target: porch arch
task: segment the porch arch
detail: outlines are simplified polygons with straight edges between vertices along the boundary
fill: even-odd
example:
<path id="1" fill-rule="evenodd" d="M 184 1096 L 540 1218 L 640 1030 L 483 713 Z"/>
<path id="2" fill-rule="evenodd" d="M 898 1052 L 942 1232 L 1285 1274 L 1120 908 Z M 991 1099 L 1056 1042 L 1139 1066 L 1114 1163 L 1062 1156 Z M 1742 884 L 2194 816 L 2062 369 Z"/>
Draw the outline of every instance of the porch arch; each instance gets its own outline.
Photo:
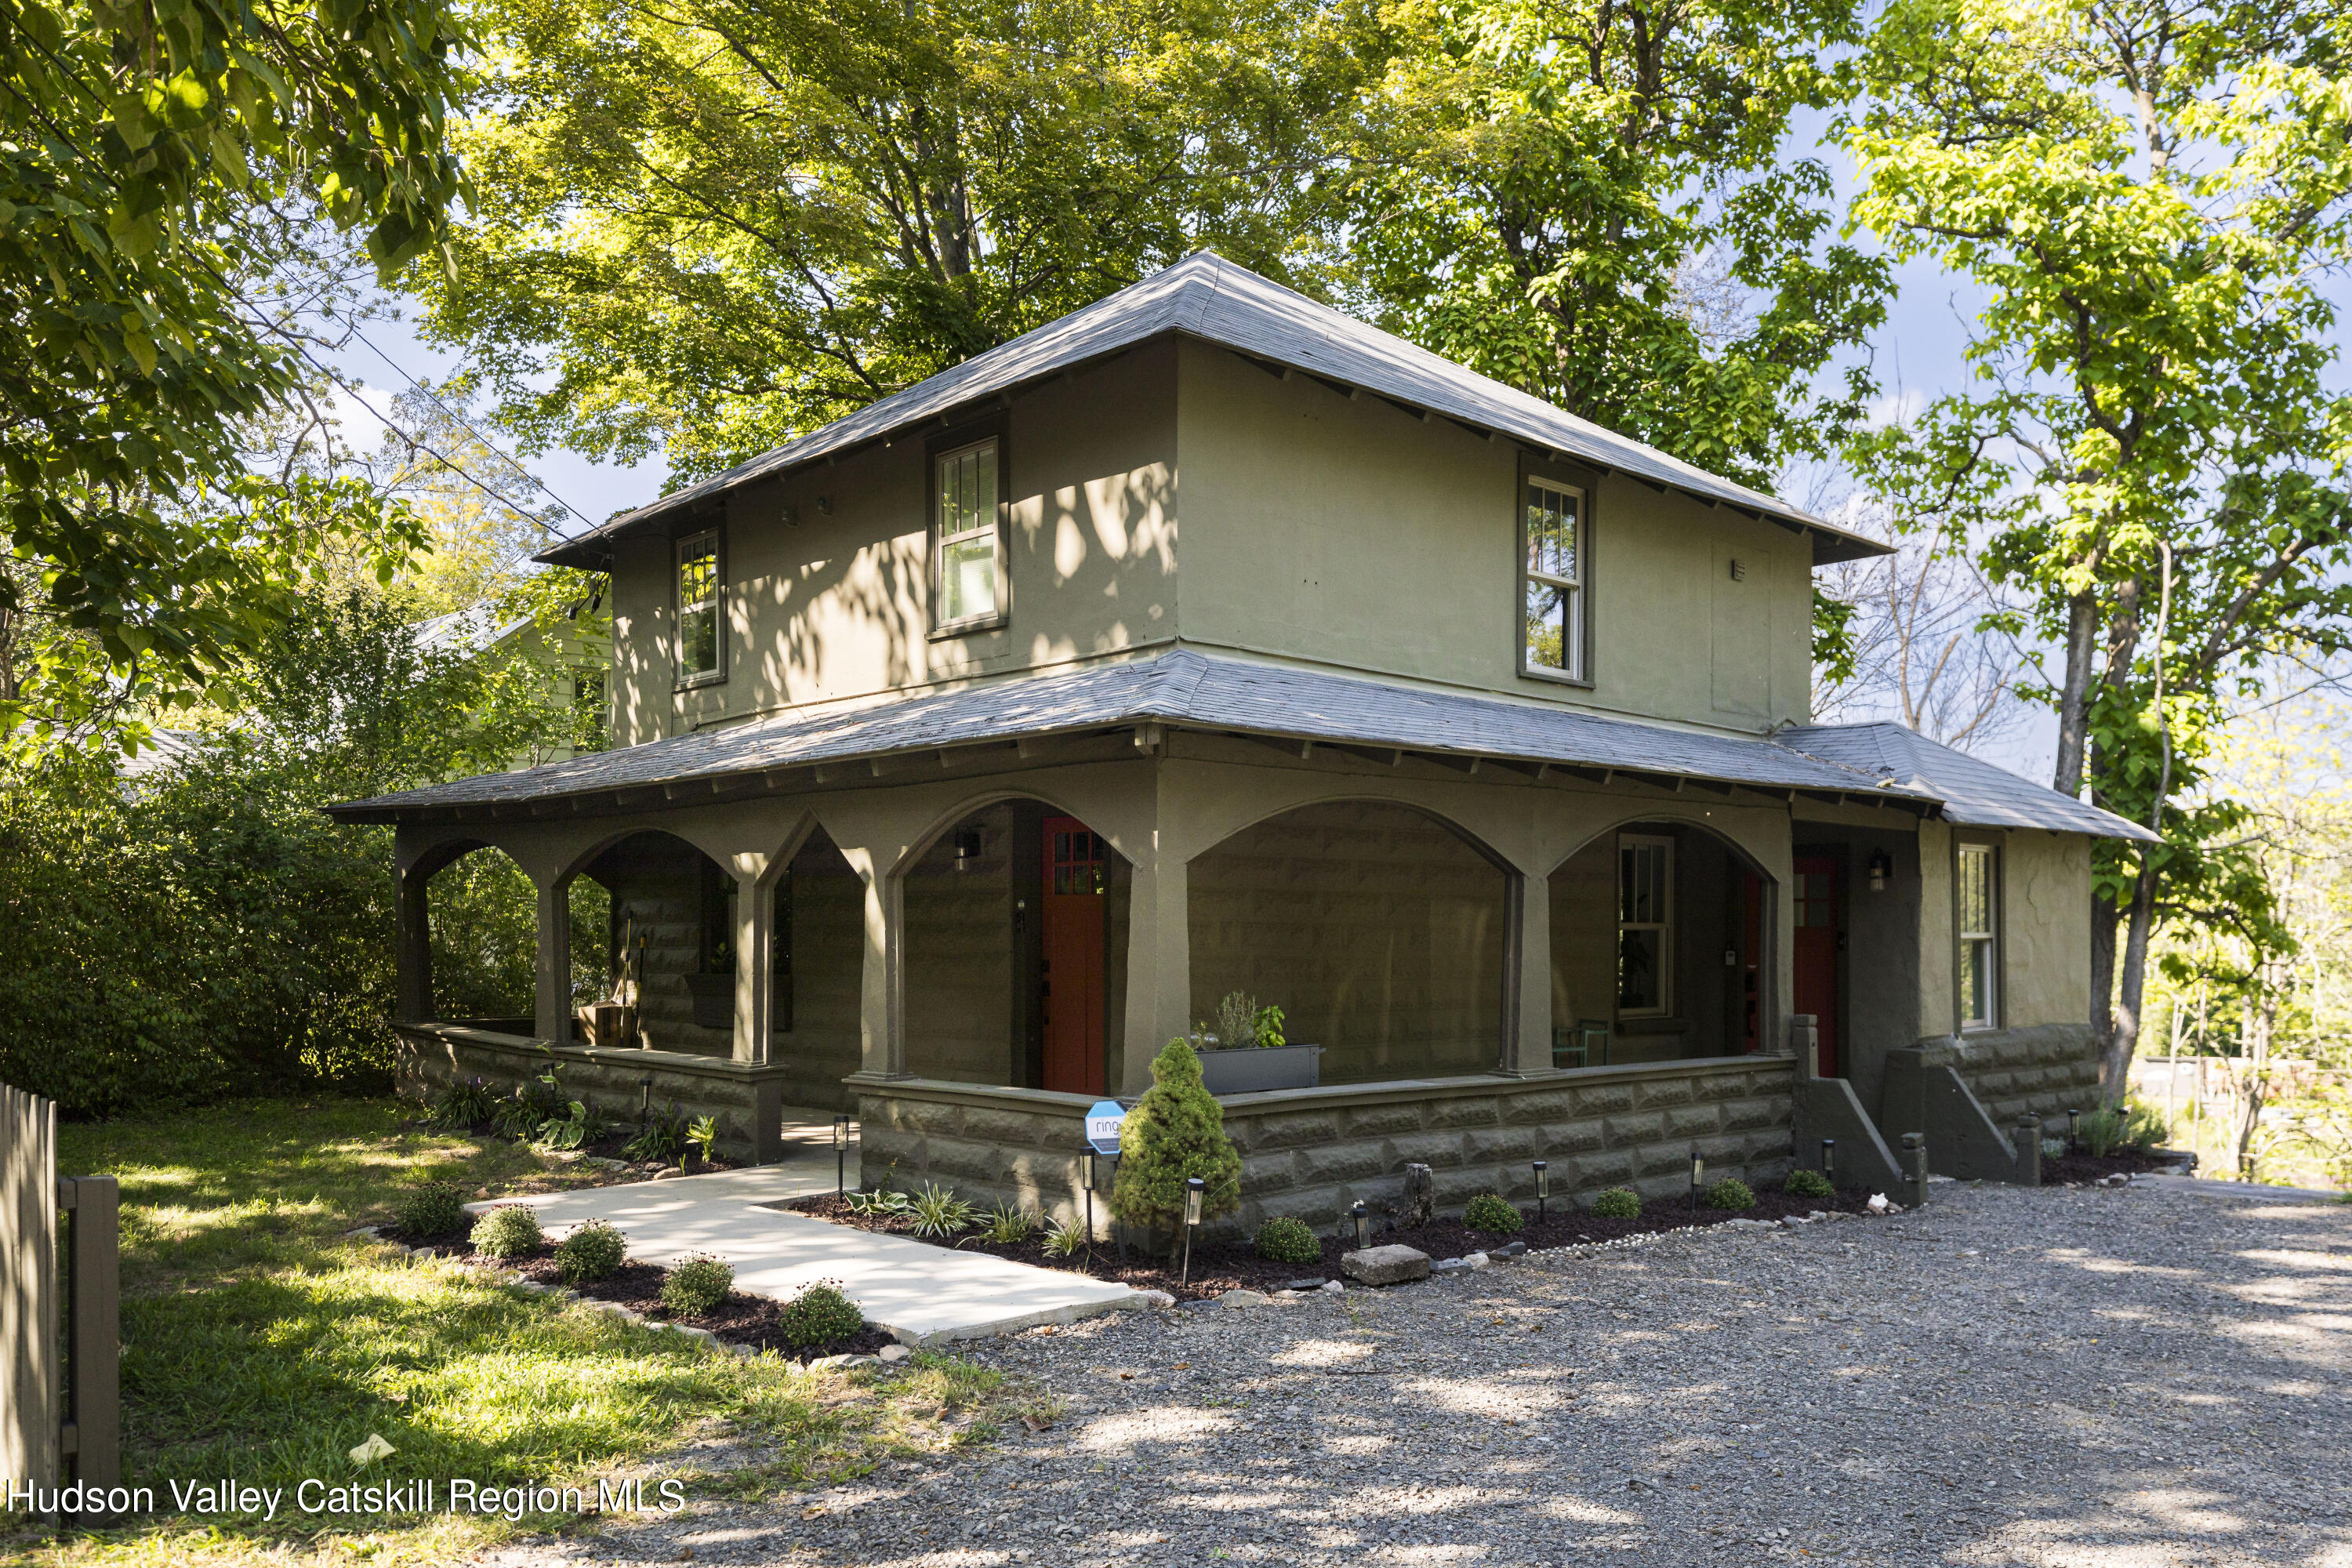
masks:
<path id="1" fill-rule="evenodd" d="M 417 972 L 413 980 L 421 1017 L 508 1033 L 530 1034 L 535 1002 L 537 954 L 537 889 L 526 869 L 504 848 L 479 838 L 456 837 L 435 844 L 415 858 L 403 872 L 404 894 L 412 900 Z"/>

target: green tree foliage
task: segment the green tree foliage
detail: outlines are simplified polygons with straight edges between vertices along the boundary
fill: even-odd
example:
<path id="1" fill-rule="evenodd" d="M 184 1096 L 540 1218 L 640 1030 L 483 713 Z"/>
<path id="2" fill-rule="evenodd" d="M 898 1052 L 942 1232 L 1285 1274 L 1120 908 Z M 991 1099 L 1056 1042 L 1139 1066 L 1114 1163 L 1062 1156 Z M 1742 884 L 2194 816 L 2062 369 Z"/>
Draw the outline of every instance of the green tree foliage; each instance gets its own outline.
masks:
<path id="1" fill-rule="evenodd" d="M 498 768 L 562 716 L 497 667 L 419 647 L 414 631 L 381 597 L 356 592 L 340 600 L 306 596 L 264 658 L 239 672 L 247 700 L 235 720 L 214 722 L 170 763 L 129 778 L 84 752 L 60 748 L 0 774 L 0 1077 L 85 1113 L 311 1081 L 368 1082 L 388 1068 L 395 925 L 388 828 L 345 828 L 319 815 L 320 804 Z M 516 975 L 514 953 L 530 952 L 531 900 L 488 878 L 443 902 L 436 931 L 450 1005 L 505 1014 L 529 1009 L 529 969 Z"/>
<path id="2" fill-rule="evenodd" d="M 1298 165 L 1323 102 L 1344 92 L 1347 61 L 1320 49 L 1316 8 L 1299 0 L 1192 0 L 1172 8 L 1075 0 L 1017 7 L 990 0 L 695 0 L 663 7 L 530 0 L 488 0 L 478 12 L 497 61 L 459 137 L 482 200 L 457 240 L 454 273 L 419 276 L 436 332 L 470 349 L 501 397 L 500 420 L 531 438 L 625 460 L 660 448 L 681 477 L 713 472 L 1062 315 L 1206 245 L 1279 277 L 1313 231 Z"/>
<path id="3" fill-rule="evenodd" d="M 1882 433 L 1864 447 L 1864 467 L 1911 526 L 1943 531 L 1954 548 L 1977 542 L 1990 571 L 2031 595 L 2030 629 L 2064 653 L 2043 692 L 2061 718 L 2055 786 L 2162 829 L 2166 843 L 2146 853 L 2109 846 L 2101 852 L 2094 1022 L 2108 1023 L 2105 1092 L 2118 1100 L 2136 1043 L 2150 927 L 2167 914 L 2275 932 L 2260 879 L 2240 853 L 2202 847 L 2236 839 L 2243 813 L 2222 798 L 2178 803 L 2202 776 L 2226 700 L 2268 652 L 2341 650 L 2352 605 L 2341 469 L 2352 408 L 2330 382 L 2336 310 L 2321 285 L 2346 257 L 2352 167 L 2340 107 L 2351 94 L 2334 12 L 2301 3 L 2253 8 L 2195 0 L 2021 5 L 2000 0 L 1899 0 L 1885 13 L 1865 60 L 1872 101 L 1844 130 L 1864 177 L 1855 213 L 1904 257 L 1929 257 L 1982 288 L 1987 298 L 1969 352 L 1982 385 L 1936 404 L 1914 428 Z M 2114 971 L 2117 914 L 2128 917 L 2119 987 Z"/>
<path id="4" fill-rule="evenodd" d="M 1222 1108 L 1204 1088 L 1198 1058 L 1190 1045 L 1181 1038 L 1171 1040 L 1151 1062 L 1153 1086 L 1122 1122 L 1119 1160 L 1109 1205 L 1120 1220 L 1159 1233 L 1181 1233 L 1186 1180 L 1196 1175 L 1204 1181 L 1202 1221 L 1233 1212 L 1239 1205 L 1240 1155 L 1223 1131 Z"/>
<path id="5" fill-rule="evenodd" d="M 1578 0 L 1391 0 L 1357 46 L 1384 67 L 1362 96 L 1350 173 L 1349 281 L 1368 298 L 1379 323 L 1450 358 L 1714 471 L 1761 484 L 1792 457 L 1822 454 L 1862 416 L 1871 384 L 1855 367 L 1825 396 L 1815 394 L 1822 373 L 1881 319 L 1888 281 L 1883 261 L 1833 239 L 1832 176 L 1820 160 L 1785 155 L 1793 116 L 1843 100 L 1849 83 L 1842 68 L 1822 64 L 1860 36 L 1852 1 Z"/>
<path id="6" fill-rule="evenodd" d="M 55 728 L 132 683 L 163 702 L 188 698 L 282 619 L 322 535 L 408 541 L 400 515 L 371 509 L 364 494 L 317 477 L 265 482 L 240 461 L 238 427 L 293 396 L 299 379 L 245 288 L 285 257 L 313 210 L 331 226 L 365 231 L 375 261 L 393 268 L 433 247 L 459 184 L 440 134 L 457 29 L 440 0 L 358 0 L 311 10 L 199 0 L 75 6 L 0 0 L 0 512 L 10 554 L 34 569 L 0 574 L 0 621 L 34 608 L 79 635 L 43 639 L 0 697 L 0 731 L 30 717 Z"/>

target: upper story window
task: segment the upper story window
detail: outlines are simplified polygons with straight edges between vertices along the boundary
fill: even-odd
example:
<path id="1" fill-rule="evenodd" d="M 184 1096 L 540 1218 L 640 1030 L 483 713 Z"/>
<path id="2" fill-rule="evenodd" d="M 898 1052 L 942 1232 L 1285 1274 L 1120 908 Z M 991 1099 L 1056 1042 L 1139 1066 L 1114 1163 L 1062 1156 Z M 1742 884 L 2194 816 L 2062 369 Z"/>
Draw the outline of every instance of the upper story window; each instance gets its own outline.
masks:
<path id="1" fill-rule="evenodd" d="M 936 548 L 935 620 L 940 630 L 985 624 L 1001 619 L 1003 605 L 1000 530 L 998 525 L 999 443 L 992 439 L 937 455 L 934 459 Z"/>
<path id="2" fill-rule="evenodd" d="M 1617 1011 L 1621 1016 L 1664 1016 L 1671 1011 L 1671 969 L 1673 936 L 1674 843 L 1670 837 L 1625 834 L 1619 837 L 1620 867 Z"/>
<path id="3" fill-rule="evenodd" d="M 1583 531 L 1583 497 L 1577 489 L 1531 477 L 1526 480 L 1522 553 L 1523 672 L 1581 680 L 1585 679 L 1586 552 Z"/>
<path id="4" fill-rule="evenodd" d="M 1965 1029 L 1997 1028 L 2000 986 L 1998 933 L 1998 853 L 1991 845 L 1958 845 L 1956 862 L 1957 910 L 1961 1026 Z"/>
<path id="5" fill-rule="evenodd" d="M 677 544 L 677 679 L 681 685 L 724 679 L 724 641 L 720 621 L 720 604 L 724 584 L 719 531 L 711 530 L 680 539 Z"/>

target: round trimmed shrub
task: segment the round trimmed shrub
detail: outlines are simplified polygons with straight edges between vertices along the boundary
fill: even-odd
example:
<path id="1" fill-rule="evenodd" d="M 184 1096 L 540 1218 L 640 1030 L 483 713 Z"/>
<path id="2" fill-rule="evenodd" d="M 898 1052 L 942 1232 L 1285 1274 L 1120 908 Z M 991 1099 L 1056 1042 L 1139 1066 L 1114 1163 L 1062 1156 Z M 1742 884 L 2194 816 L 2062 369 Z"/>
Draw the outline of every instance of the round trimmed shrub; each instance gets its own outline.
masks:
<path id="1" fill-rule="evenodd" d="M 402 1198 L 395 1210 L 394 1226 L 402 1236 L 415 1242 L 457 1233 L 465 1228 L 464 1194 L 455 1186 L 436 1183 Z"/>
<path id="2" fill-rule="evenodd" d="M 782 1308 L 779 1314 L 781 1331 L 788 1345 L 797 1349 L 834 1342 L 862 1332 L 867 1325 L 859 1308 L 846 1297 L 836 1281 L 820 1280 L 807 1287 Z"/>
<path id="3" fill-rule="evenodd" d="M 1320 1242 L 1311 1228 L 1301 1220 L 1287 1216 L 1277 1216 L 1265 1221 L 1255 1234 L 1253 1244 L 1256 1254 L 1263 1258 L 1286 1264 L 1305 1264 L 1318 1261 L 1321 1255 Z"/>
<path id="4" fill-rule="evenodd" d="M 1789 1196 L 1810 1199 L 1828 1198 L 1834 1195 L 1834 1188 L 1830 1180 L 1820 1172 L 1805 1167 L 1791 1172 L 1785 1184 L 1784 1190 Z"/>
<path id="5" fill-rule="evenodd" d="M 701 1316 L 714 1310 L 731 1290 L 734 1275 L 732 1266 L 706 1253 L 687 1256 L 667 1272 L 659 1293 L 665 1310 L 681 1316 Z"/>
<path id="6" fill-rule="evenodd" d="M 1605 1190 L 1595 1198 L 1589 1211 L 1596 1217 L 1611 1219 L 1630 1219 L 1639 1217 L 1642 1203 L 1637 1194 L 1629 1188 L 1617 1187 Z"/>
<path id="7" fill-rule="evenodd" d="M 469 1240 L 475 1251 L 488 1257 L 502 1259 L 524 1256 L 537 1250 L 544 1242 L 544 1234 L 535 1211 L 526 1206 L 509 1205 L 494 1208 L 484 1214 L 472 1229 Z"/>
<path id="8" fill-rule="evenodd" d="M 1723 1177 L 1710 1184 L 1704 1192 L 1702 1200 L 1707 1207 L 1732 1212 L 1755 1207 L 1756 1198 L 1752 1189 L 1745 1183 L 1736 1178 Z"/>
<path id="9" fill-rule="evenodd" d="M 1524 1218 L 1520 1212 L 1496 1193 L 1480 1194 L 1470 1200 L 1465 1210 L 1464 1222 L 1467 1228 L 1483 1234 L 1507 1235 L 1523 1229 Z"/>
<path id="10" fill-rule="evenodd" d="M 581 1225 L 554 1247 L 553 1255 L 562 1279 L 569 1285 L 608 1279 L 619 1270 L 625 1258 L 625 1238 L 623 1233 L 603 1219 L 591 1219 Z"/>

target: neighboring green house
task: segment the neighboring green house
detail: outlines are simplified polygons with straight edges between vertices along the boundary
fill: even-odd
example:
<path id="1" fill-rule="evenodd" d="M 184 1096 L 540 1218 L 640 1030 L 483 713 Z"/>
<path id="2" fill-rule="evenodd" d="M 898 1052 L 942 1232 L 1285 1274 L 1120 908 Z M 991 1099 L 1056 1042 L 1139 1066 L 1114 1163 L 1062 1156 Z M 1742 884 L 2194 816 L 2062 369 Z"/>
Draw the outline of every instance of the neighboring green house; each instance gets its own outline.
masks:
<path id="1" fill-rule="evenodd" d="M 1393 1199 L 1405 1163 L 1433 1166 L 1441 1202 L 1528 1190 L 1540 1157 L 1560 1193 L 1681 1187 L 1694 1150 L 1716 1171 L 1769 1180 L 1836 1135 L 1843 1171 L 1896 1184 L 1899 1134 L 1924 1131 L 1938 1169 L 2029 1176 L 2042 1121 L 2092 1094 L 2091 843 L 2142 829 L 1890 726 L 1810 727 L 1811 569 L 1883 547 L 1489 381 L 1205 254 L 730 471 L 610 521 L 543 559 L 614 574 L 613 751 L 334 808 L 346 820 L 397 823 L 404 924 L 401 1029 L 418 1079 L 536 1071 L 539 1041 L 436 1022 L 423 930 L 433 871 L 484 844 L 510 853 L 538 885 L 542 963 L 535 1033 L 569 1063 L 566 1082 L 632 1110 L 646 1091 L 714 1112 L 736 1144 L 772 1157 L 784 1104 L 854 1110 L 869 1169 L 1068 1208 L 1083 1110 L 1098 1096 L 1139 1094 L 1152 1053 L 1241 990 L 1285 1008 L 1298 1053 L 1215 1059 L 1213 1079 L 1293 1082 L 1223 1100 L 1245 1163 L 1244 1211 L 1329 1219 L 1357 1197 Z M 644 947 L 642 1037 L 584 1043 L 564 984 L 571 882 L 595 879 Z"/>
<path id="2" fill-rule="evenodd" d="M 542 749 L 539 754 L 518 756 L 511 766 L 518 770 L 602 751 L 609 742 L 610 721 L 607 675 L 611 662 L 611 636 L 601 612 L 601 595 L 572 606 L 571 613 L 545 626 L 536 616 L 501 617 L 489 606 L 480 605 L 435 617 L 418 626 L 418 643 L 424 648 L 470 657 L 489 656 L 511 658 L 541 672 L 544 701 L 567 714 L 572 721 L 562 729 L 572 739 Z"/>

